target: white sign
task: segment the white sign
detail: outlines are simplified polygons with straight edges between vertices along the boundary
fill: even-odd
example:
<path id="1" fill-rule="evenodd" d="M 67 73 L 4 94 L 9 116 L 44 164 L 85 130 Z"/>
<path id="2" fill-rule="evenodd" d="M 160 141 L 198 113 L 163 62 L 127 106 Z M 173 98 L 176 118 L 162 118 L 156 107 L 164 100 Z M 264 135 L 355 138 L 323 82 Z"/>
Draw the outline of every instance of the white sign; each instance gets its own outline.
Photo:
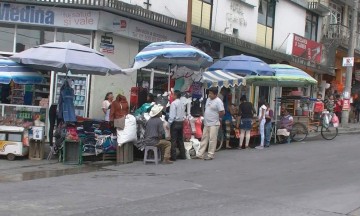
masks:
<path id="1" fill-rule="evenodd" d="M 344 57 L 343 60 L 342 66 L 345 67 L 355 66 L 354 65 L 354 57 Z"/>
<path id="2" fill-rule="evenodd" d="M 119 35 L 142 41 L 150 42 L 169 41 L 169 40 L 173 41 L 180 42 L 184 41 L 184 35 L 182 34 L 160 28 L 140 22 L 105 12 L 101 12 L 99 24 L 99 29 L 104 31 L 108 31 L 113 33 Z"/>
<path id="3" fill-rule="evenodd" d="M 54 7 L 47 7 L 31 5 L 27 5 L 7 3 L 0 3 L 0 22 L 30 24 L 46 26 L 62 27 L 82 29 L 96 30 L 97 28 L 99 17 L 99 12 L 97 11 L 64 8 Z"/>

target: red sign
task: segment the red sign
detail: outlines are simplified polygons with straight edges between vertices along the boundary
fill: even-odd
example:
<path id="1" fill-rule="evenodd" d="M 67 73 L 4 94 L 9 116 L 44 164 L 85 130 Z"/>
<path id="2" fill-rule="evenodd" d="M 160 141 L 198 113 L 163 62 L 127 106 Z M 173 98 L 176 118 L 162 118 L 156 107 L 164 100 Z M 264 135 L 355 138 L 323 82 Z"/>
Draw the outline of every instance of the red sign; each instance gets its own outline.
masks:
<path id="1" fill-rule="evenodd" d="M 319 63 L 321 62 L 322 44 L 316 42 L 294 34 L 293 44 L 292 51 L 292 55 L 300 57 L 314 62 Z"/>
<path id="2" fill-rule="evenodd" d="M 343 102 L 343 110 L 350 110 L 350 100 L 348 99 L 344 99 Z"/>

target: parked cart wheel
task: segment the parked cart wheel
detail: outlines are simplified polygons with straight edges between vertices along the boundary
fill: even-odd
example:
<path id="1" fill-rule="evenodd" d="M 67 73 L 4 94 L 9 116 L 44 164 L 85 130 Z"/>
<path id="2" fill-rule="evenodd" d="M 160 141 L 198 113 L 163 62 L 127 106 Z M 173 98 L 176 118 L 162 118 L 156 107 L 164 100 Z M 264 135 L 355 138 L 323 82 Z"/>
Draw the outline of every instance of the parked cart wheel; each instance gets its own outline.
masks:
<path id="1" fill-rule="evenodd" d="M 10 161 L 16 160 L 15 159 L 16 156 L 15 155 L 10 153 L 11 154 L 7 154 L 7 159 Z"/>

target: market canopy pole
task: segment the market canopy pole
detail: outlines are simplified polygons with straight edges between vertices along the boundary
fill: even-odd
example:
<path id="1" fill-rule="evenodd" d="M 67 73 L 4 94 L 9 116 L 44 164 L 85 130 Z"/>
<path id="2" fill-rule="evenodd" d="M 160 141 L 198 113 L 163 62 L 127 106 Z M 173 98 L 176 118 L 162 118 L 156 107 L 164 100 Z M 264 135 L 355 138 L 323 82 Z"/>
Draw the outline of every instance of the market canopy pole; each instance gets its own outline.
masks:
<path id="1" fill-rule="evenodd" d="M 348 56 L 346 57 L 354 57 L 355 46 L 356 40 L 357 22 L 358 18 L 358 14 L 359 0 L 354 0 L 354 5 L 351 22 L 350 34 L 348 50 Z M 351 92 L 351 87 L 353 70 L 353 66 L 348 66 L 346 69 L 346 80 L 345 85 L 344 98 L 345 100 L 349 100 Z M 342 112 L 342 125 L 344 126 L 348 125 L 349 119 L 349 109 L 344 109 Z"/>
<path id="2" fill-rule="evenodd" d="M 192 0 L 188 0 L 188 6 L 187 17 L 186 34 L 186 44 L 191 45 L 192 41 L 192 11 Z"/>

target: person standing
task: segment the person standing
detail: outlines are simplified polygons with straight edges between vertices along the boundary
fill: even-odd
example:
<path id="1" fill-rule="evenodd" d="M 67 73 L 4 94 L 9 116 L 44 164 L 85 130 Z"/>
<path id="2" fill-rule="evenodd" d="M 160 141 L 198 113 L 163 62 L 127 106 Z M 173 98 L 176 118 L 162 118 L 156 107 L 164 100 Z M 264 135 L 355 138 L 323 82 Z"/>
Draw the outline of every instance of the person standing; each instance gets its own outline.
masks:
<path id="1" fill-rule="evenodd" d="M 272 109 L 270 107 L 269 103 L 265 103 L 265 105 L 267 108 L 265 115 L 266 122 L 265 123 L 265 146 L 263 147 L 270 147 L 271 134 L 272 126 L 272 121 L 274 113 Z"/>
<path id="2" fill-rule="evenodd" d="M 180 158 L 182 159 L 186 159 L 184 143 L 183 138 L 183 127 L 185 116 L 185 107 L 181 101 L 180 100 L 181 96 L 181 92 L 177 90 L 175 91 L 174 92 L 174 100 L 171 104 L 170 107 L 169 117 L 168 121 L 170 125 L 170 131 L 172 144 L 171 145 L 171 159 L 172 161 L 176 161 L 177 157 L 176 152 L 176 148 L 179 147 L 180 153 Z"/>
<path id="3" fill-rule="evenodd" d="M 232 116 L 230 111 L 230 107 L 231 105 L 229 101 L 229 90 L 224 87 L 221 89 L 221 93 L 223 97 L 222 100 L 224 105 L 225 113 L 222 119 L 222 127 L 226 145 L 225 148 L 227 149 L 231 149 L 230 143 L 232 124 Z M 220 96 L 219 98 L 221 99 Z"/>
<path id="4" fill-rule="evenodd" d="M 115 119 L 120 119 L 126 117 L 126 116 L 129 112 L 129 105 L 125 96 L 118 94 L 115 101 L 113 101 L 111 105 L 109 118 L 112 125 L 116 126 L 114 124 Z M 125 128 L 116 128 L 117 132 L 118 140 L 120 139 L 120 131 L 124 129 Z"/>
<path id="5" fill-rule="evenodd" d="M 267 108 L 264 102 L 260 107 L 259 110 L 258 114 L 259 126 L 259 130 L 261 137 L 261 141 L 260 145 L 255 148 L 257 149 L 262 149 L 264 148 L 265 134 L 265 126 L 266 120 L 265 116 Z"/>
<path id="6" fill-rule="evenodd" d="M 245 148 L 249 147 L 250 136 L 250 132 L 252 128 L 252 123 L 253 117 L 256 112 L 254 108 L 252 103 L 247 101 L 246 95 L 242 95 L 240 99 L 239 113 L 236 127 L 238 130 L 240 125 L 240 131 L 239 150 L 240 148 L 241 150 L 244 139 L 245 135 L 246 137 Z"/>
<path id="7" fill-rule="evenodd" d="M 335 106 L 334 111 L 339 120 L 339 123 L 341 123 L 342 111 L 343 105 L 343 101 L 340 96 L 339 94 L 336 95 Z M 350 111 L 349 112 L 350 114 Z"/>
<path id="8" fill-rule="evenodd" d="M 149 114 L 151 118 L 150 118 L 146 124 L 146 127 L 143 141 L 145 145 L 150 146 L 155 146 L 162 149 L 162 153 L 164 154 L 164 158 L 163 162 L 166 164 L 171 164 L 174 162 L 170 160 L 170 154 L 171 146 L 170 137 L 165 137 L 165 139 L 161 138 L 163 137 L 165 133 L 163 125 L 163 121 L 161 119 L 163 107 L 160 105 L 154 105 L 151 109 L 150 113 Z"/>
<path id="9" fill-rule="evenodd" d="M 217 141 L 218 132 L 220 125 L 222 116 L 225 114 L 224 107 L 223 103 L 220 98 L 217 97 L 218 93 L 218 89 L 216 87 L 212 87 L 207 91 L 209 92 L 205 107 L 204 118 L 204 125 L 203 134 L 200 145 L 200 148 L 197 155 L 196 155 L 195 159 L 199 159 L 212 160 L 214 157 Z M 208 152 L 205 158 L 204 156 L 205 152 L 208 147 Z"/>
<path id="10" fill-rule="evenodd" d="M 102 103 L 102 110 L 105 115 L 105 116 L 104 120 L 108 122 L 110 121 L 110 112 L 111 104 L 113 100 L 113 94 L 112 92 L 108 92 L 105 97 L 104 101 Z"/>

